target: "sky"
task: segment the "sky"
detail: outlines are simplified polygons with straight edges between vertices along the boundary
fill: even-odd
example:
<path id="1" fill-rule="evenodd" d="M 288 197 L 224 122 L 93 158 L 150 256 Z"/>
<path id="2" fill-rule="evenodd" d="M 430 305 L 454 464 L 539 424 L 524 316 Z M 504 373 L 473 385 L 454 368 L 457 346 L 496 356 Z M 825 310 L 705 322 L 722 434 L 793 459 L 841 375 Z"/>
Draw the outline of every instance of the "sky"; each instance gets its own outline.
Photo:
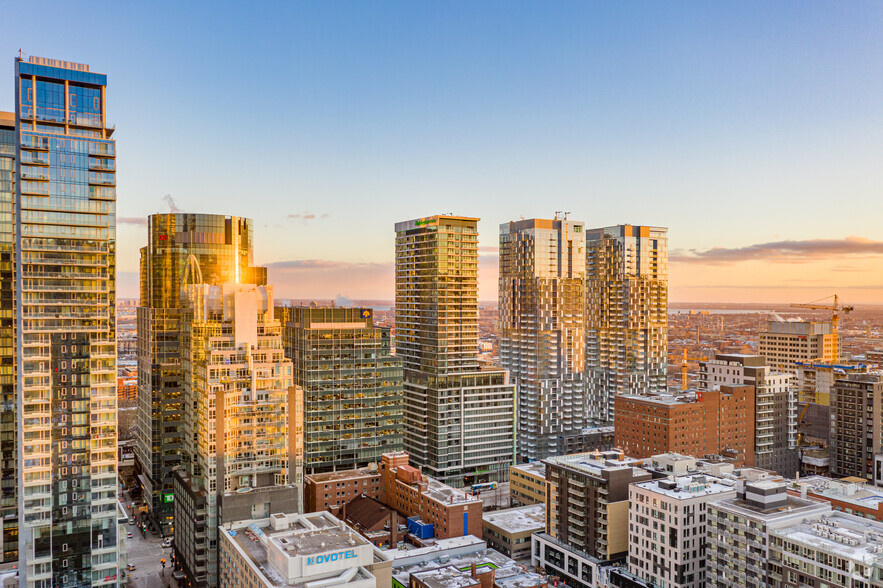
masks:
<path id="1" fill-rule="evenodd" d="M 883 303 L 883 3 L 877 2 L 336 2 L 238 2 L 41 2 L 37 21 L 30 3 L 4 2 L 0 7 L 5 26 L 0 48 L 0 110 L 13 110 L 13 58 L 19 53 L 86 63 L 108 77 L 108 120 L 116 126 L 118 158 L 118 296 L 137 297 L 138 248 L 146 243 L 146 215 L 174 210 L 247 216 L 255 220 L 255 261 L 268 266 L 277 297 L 308 298 L 393 299 L 394 222 L 443 212 L 480 217 L 480 299 L 496 299 L 498 226 L 505 221 L 551 216 L 560 210 L 592 227 L 629 223 L 669 227 L 671 302 L 806 302 L 837 292 L 846 303 Z"/>

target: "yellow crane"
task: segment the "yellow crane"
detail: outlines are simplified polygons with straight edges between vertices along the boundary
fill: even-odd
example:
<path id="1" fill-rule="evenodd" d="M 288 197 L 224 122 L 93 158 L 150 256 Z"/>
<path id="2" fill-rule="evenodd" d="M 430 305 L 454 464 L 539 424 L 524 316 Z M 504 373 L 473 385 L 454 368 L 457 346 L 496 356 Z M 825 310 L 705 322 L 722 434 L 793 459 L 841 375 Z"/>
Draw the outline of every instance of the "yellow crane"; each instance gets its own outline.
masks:
<path id="1" fill-rule="evenodd" d="M 682 375 L 682 390 L 687 390 L 687 386 L 688 366 L 687 364 L 688 360 L 693 361 L 707 361 L 708 358 L 703 356 L 688 356 L 686 347 L 683 352 L 681 367 Z M 670 357 L 674 358 L 678 356 L 672 354 Z"/>
<path id="2" fill-rule="evenodd" d="M 838 333 L 839 317 L 839 312 L 842 311 L 845 315 L 854 310 L 854 306 L 848 305 L 840 305 L 838 297 L 835 293 L 833 296 L 829 296 L 809 303 L 792 303 L 790 306 L 794 308 L 803 308 L 819 310 L 832 310 L 832 329 L 834 333 Z M 833 304 L 820 304 L 818 303 L 833 297 Z"/>

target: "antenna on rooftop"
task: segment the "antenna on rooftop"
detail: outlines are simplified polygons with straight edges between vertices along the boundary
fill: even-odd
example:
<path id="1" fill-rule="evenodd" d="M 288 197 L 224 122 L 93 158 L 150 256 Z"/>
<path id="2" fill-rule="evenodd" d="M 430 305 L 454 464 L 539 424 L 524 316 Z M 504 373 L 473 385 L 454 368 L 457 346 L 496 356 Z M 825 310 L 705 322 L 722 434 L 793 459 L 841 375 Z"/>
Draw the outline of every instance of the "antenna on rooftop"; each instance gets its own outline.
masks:
<path id="1" fill-rule="evenodd" d="M 559 220 L 559 215 L 564 211 L 555 211 L 554 221 L 555 220 Z"/>

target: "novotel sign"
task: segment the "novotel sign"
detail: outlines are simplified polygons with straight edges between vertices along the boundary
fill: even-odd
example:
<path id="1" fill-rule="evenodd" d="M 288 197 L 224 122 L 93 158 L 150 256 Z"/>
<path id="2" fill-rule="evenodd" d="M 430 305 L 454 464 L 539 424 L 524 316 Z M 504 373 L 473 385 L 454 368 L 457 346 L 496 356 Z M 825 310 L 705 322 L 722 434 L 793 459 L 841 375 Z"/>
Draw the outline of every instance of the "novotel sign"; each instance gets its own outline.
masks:
<path id="1" fill-rule="evenodd" d="M 355 549 L 348 550 L 329 554 L 324 554 L 306 558 L 306 565 L 308 566 L 333 562 L 349 559 L 356 558 L 358 557 Z"/>

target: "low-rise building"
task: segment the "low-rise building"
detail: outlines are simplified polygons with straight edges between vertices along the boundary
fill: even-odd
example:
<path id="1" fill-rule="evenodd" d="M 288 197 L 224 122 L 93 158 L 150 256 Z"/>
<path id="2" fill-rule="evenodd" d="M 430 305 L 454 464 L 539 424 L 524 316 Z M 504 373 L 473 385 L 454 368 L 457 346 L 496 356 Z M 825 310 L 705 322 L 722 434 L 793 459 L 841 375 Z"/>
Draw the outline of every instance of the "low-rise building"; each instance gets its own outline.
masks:
<path id="1" fill-rule="evenodd" d="M 219 585 L 228 588 L 272 588 L 309 585 L 327 588 L 384 588 L 390 584 L 391 562 L 374 549 L 373 545 L 330 513 L 322 512 L 303 515 L 295 514 L 274 514 L 265 519 L 245 520 L 223 524 L 219 530 Z"/>
<path id="2" fill-rule="evenodd" d="M 488 546 L 503 554 L 516 560 L 530 559 L 531 541 L 531 535 L 535 532 L 542 532 L 545 528 L 545 504 L 536 504 L 514 508 L 484 513 L 483 518 L 483 537 Z"/>
<path id="3" fill-rule="evenodd" d="M 379 468 L 374 465 L 353 470 L 305 475 L 306 509 L 311 510 L 327 510 L 341 517 L 343 505 L 362 495 L 377 500 L 406 517 L 417 519 L 433 528 L 435 538 L 457 537 L 467 534 L 481 536 L 481 520 L 483 503 L 476 495 L 449 486 L 422 474 L 419 469 L 409 465 L 409 455 L 404 452 L 384 453 Z"/>
<path id="4" fill-rule="evenodd" d="M 546 494 L 545 464 L 540 461 L 510 466 L 509 483 L 511 505 L 517 506 L 533 504 L 545 504 Z"/>
<path id="5" fill-rule="evenodd" d="M 792 525 L 770 531 L 769 539 L 768 584 L 790 588 L 836 586 L 870 588 L 883 588 L 883 524 L 844 513 L 834 512 L 812 520 L 797 521 Z"/>
<path id="6" fill-rule="evenodd" d="M 855 515 L 861 517 L 883 522 L 883 489 L 868 484 L 863 480 L 849 478 L 843 479 L 834 479 L 822 476 L 814 476 L 806 478 L 801 478 L 799 482 L 788 485 L 788 493 L 795 496 L 829 502 L 833 510 Z"/>
<path id="7" fill-rule="evenodd" d="M 634 575 L 654 585 L 669 588 L 699 588 L 706 585 L 706 572 L 707 506 L 709 502 L 736 497 L 735 481 L 697 474 L 654 480 L 632 484 L 630 490 L 628 570 Z"/>
<path id="8" fill-rule="evenodd" d="M 422 474 L 419 469 L 409 465 L 409 455 L 404 452 L 383 454 L 380 466 L 381 482 L 381 490 L 380 501 L 410 518 L 420 518 L 424 523 L 433 525 L 435 538 L 448 538 L 470 534 L 476 536 L 481 536 L 483 503 L 474 495 L 455 488 Z"/>
<path id="9" fill-rule="evenodd" d="M 433 578 L 449 577 L 455 582 L 464 582 L 468 586 L 474 586 L 473 579 L 482 584 L 492 579 L 493 588 L 546 588 L 549 579 L 544 575 L 526 569 L 524 565 L 492 549 L 488 549 L 484 541 L 473 536 L 466 536 L 436 541 L 433 545 L 421 548 L 385 551 L 384 555 L 392 559 L 392 588 L 404 588 L 412 586 L 411 580 L 414 576 L 435 570 L 452 568 L 460 571 L 461 575 L 449 572 L 421 576 L 424 584 L 429 584 Z M 493 571 L 493 576 L 484 574 Z"/>
<path id="10" fill-rule="evenodd" d="M 374 463 L 367 467 L 333 472 L 310 474 L 304 476 L 305 512 L 329 511 L 334 514 L 338 513 L 342 506 L 358 496 L 364 495 L 376 499 L 380 497 L 380 485 L 381 479 L 379 471 Z"/>
<path id="11" fill-rule="evenodd" d="M 768 577 L 769 535 L 773 530 L 795 524 L 805 520 L 814 520 L 831 511 L 831 504 L 792 496 L 786 492 L 786 483 L 768 480 L 755 481 L 737 480 L 737 497 L 710 503 L 707 510 L 708 527 L 706 585 L 716 587 L 762 588 L 779 585 Z"/>

